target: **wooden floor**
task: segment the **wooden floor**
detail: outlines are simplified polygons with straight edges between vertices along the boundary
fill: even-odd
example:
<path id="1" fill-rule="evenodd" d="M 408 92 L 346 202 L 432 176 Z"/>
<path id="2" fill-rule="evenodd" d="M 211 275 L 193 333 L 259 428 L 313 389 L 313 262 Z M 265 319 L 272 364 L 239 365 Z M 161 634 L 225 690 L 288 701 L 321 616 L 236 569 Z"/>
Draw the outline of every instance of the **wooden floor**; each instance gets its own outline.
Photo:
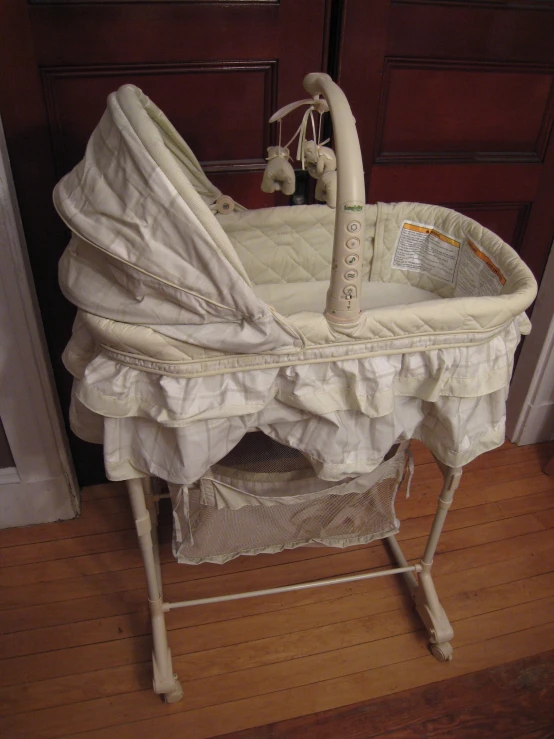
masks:
<path id="1" fill-rule="evenodd" d="M 554 650 L 554 479 L 540 472 L 554 445 L 517 448 L 507 444 L 468 466 L 447 521 L 435 563 L 436 586 L 455 629 L 453 662 L 441 665 L 428 654 L 425 636 L 399 580 L 391 578 L 175 611 L 168 618 L 175 667 L 185 687 L 185 700 L 166 706 L 151 692 L 150 639 L 143 575 L 128 502 L 122 485 L 97 486 L 83 491 L 83 515 L 75 521 L 0 532 L 0 634 L 0 736 L 4 739 L 50 739 L 70 736 L 85 739 L 200 739 L 234 733 L 361 702 L 380 700 L 394 693 L 420 690 L 421 701 L 449 700 L 452 690 L 425 688 L 442 680 L 448 686 L 468 675 Z M 167 599 L 206 596 L 351 573 L 388 564 L 389 559 L 382 543 L 346 550 L 309 549 L 236 560 L 224 566 L 185 567 L 170 560 L 169 527 L 162 527 L 163 572 Z M 417 468 L 409 500 L 400 494 L 397 509 L 402 524 L 399 537 L 410 560 L 420 556 L 434 511 L 441 480 L 429 454 L 418 444 L 415 449 Z M 322 723 L 306 724 L 290 737 L 328 738 Z M 242 734 L 247 739 L 288 736 L 260 729 Z M 439 736 L 433 732 L 397 733 L 389 720 L 388 736 Z M 351 737 L 376 736 L 375 724 Z M 539 726 L 533 737 L 549 737 Z M 454 732 L 455 737 L 488 735 Z M 524 736 L 507 731 L 497 736 Z"/>
<path id="2" fill-rule="evenodd" d="M 554 735 L 554 650 L 538 655 L 388 695 L 346 707 L 331 710 L 225 735 L 221 739 L 389 739 L 499 739 L 552 739 Z"/>

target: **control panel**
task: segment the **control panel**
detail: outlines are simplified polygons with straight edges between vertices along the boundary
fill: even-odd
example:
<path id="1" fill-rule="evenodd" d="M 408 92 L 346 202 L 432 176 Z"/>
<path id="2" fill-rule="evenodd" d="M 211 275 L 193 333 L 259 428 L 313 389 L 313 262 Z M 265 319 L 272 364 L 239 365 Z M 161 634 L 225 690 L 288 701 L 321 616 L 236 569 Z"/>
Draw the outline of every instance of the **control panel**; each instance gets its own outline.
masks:
<path id="1" fill-rule="evenodd" d="M 332 291 L 328 304 L 332 307 L 331 315 L 339 321 L 347 320 L 350 315 L 352 320 L 359 312 L 359 299 L 361 291 L 361 273 L 363 261 L 363 245 L 365 224 L 363 220 L 364 204 L 356 203 L 345 203 L 337 209 L 335 228 L 335 256 L 332 269 Z"/>

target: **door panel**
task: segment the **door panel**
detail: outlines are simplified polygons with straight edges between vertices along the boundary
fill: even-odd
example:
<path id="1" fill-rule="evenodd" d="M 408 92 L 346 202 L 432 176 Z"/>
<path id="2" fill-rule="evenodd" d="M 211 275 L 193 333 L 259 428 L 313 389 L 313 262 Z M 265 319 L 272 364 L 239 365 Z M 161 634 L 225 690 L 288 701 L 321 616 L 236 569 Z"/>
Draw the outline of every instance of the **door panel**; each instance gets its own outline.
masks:
<path id="1" fill-rule="evenodd" d="M 97 69 L 93 67 L 46 67 L 41 70 L 47 101 L 49 125 L 55 144 L 55 160 L 60 176 L 80 161 L 91 133 L 105 110 L 107 96 L 122 85 L 129 83 L 141 88 L 165 113 L 203 164 L 206 171 L 241 168 L 246 164 L 259 170 L 265 166 L 266 149 L 269 144 L 269 129 L 267 122 L 276 104 L 277 80 L 277 61 L 268 62 L 184 63 L 179 65 L 119 66 Z"/>
<path id="2" fill-rule="evenodd" d="M 494 230 L 517 249 L 540 280 L 554 235 L 554 147 L 552 131 L 554 112 L 554 2 L 509 3 L 474 0 L 375 0 L 377 25 L 372 27 L 369 4 L 361 0 L 350 0 L 343 5 L 341 48 L 337 77 L 349 97 L 356 116 L 363 152 L 369 202 L 408 200 L 440 204 L 457 209 Z"/>
<path id="3" fill-rule="evenodd" d="M 376 149 L 376 163 L 423 160 L 438 161 L 524 161 L 541 162 L 552 121 L 552 107 L 549 100 L 553 75 L 542 71 L 508 65 L 464 64 L 422 60 L 386 59 L 383 82 L 381 120 Z"/>
<path id="4" fill-rule="evenodd" d="M 429 58 L 479 60 L 515 60 L 520 62 L 541 60 L 550 63 L 554 63 L 554 46 L 552 42 L 554 27 L 553 11 L 554 3 L 550 0 L 393 0 L 387 39 L 387 55 L 412 57 L 423 56 Z"/>

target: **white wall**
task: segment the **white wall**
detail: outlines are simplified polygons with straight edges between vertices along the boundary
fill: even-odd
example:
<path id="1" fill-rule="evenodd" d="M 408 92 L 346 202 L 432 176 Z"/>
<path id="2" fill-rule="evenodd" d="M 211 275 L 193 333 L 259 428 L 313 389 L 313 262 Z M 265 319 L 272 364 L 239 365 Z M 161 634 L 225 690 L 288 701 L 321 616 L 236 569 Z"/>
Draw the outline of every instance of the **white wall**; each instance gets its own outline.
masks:
<path id="1" fill-rule="evenodd" d="M 554 250 L 552 248 L 532 316 L 533 331 L 526 339 L 515 371 L 508 402 L 508 419 L 507 430 L 508 438 L 518 445 L 537 443 L 554 439 Z"/>

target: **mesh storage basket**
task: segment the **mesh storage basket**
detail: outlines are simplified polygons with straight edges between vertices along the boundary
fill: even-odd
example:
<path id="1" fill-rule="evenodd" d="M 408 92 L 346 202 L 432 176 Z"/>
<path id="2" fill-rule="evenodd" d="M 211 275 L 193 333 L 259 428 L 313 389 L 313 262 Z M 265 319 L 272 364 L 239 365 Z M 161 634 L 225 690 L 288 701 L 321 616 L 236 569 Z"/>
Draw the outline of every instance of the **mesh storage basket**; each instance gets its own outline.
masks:
<path id="1" fill-rule="evenodd" d="M 249 434 L 218 464 L 213 466 L 197 484 L 188 488 L 172 486 L 174 517 L 174 553 L 179 562 L 194 564 L 205 562 L 223 563 L 242 554 L 273 553 L 284 549 L 316 544 L 337 547 L 345 547 L 368 542 L 398 532 L 399 525 L 394 509 L 395 496 L 402 481 L 409 451 L 407 442 L 395 446 L 383 463 L 371 473 L 336 482 L 326 481 L 317 477 L 309 461 L 298 451 L 277 443 L 259 432 Z"/>

